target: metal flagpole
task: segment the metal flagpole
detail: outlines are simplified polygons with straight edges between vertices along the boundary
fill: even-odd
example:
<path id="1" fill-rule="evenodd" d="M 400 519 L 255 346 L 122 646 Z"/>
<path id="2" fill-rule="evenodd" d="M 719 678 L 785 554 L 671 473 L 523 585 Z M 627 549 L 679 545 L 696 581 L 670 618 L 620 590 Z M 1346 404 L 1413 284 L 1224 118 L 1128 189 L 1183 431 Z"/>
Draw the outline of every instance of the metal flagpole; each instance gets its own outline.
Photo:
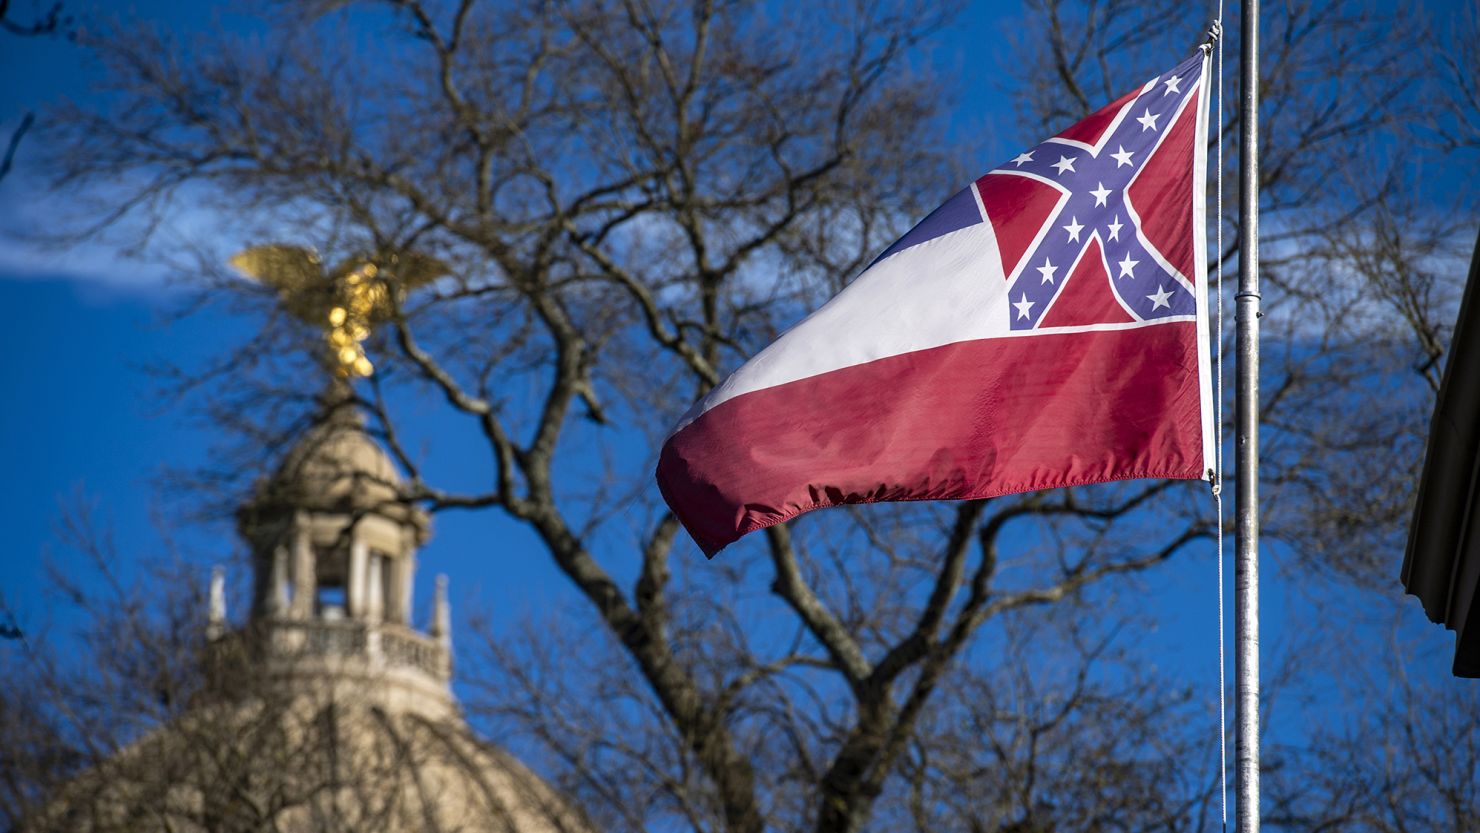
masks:
<path id="1" fill-rule="evenodd" d="M 1235 556 L 1236 616 L 1237 833 L 1257 833 L 1260 824 L 1259 773 L 1259 665 L 1258 547 L 1259 535 L 1258 479 L 1259 346 L 1260 295 L 1258 289 L 1258 202 L 1259 188 L 1258 123 L 1259 83 L 1258 50 L 1259 0 L 1243 0 L 1241 14 L 1240 275 L 1237 295 L 1236 365 L 1236 527 Z"/>

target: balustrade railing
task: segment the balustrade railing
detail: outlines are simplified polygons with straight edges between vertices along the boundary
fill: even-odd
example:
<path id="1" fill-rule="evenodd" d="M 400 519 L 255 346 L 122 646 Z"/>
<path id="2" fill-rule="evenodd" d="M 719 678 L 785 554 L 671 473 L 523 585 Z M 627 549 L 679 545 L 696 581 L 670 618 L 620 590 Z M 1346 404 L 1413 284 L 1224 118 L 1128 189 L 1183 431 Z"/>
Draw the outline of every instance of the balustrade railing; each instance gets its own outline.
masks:
<path id="1" fill-rule="evenodd" d="M 233 634 L 223 638 L 219 648 L 253 634 L 251 649 L 263 650 L 270 655 L 292 659 L 353 657 L 363 657 L 373 665 L 414 668 L 441 680 L 450 676 L 450 658 L 445 647 L 433 638 L 398 624 L 355 621 L 294 620 L 285 618 L 259 621 L 246 633 Z"/>

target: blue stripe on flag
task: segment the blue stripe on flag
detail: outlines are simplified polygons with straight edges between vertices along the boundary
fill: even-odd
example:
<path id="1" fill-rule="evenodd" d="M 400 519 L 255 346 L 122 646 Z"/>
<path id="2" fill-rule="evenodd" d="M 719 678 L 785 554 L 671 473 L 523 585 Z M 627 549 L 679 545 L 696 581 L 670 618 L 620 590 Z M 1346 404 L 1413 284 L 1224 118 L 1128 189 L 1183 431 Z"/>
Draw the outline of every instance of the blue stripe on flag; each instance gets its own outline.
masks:
<path id="1" fill-rule="evenodd" d="M 894 253 L 938 237 L 982 222 L 983 218 L 971 190 L 972 186 L 968 185 L 949 199 L 883 252 L 871 263 L 870 267 Z"/>

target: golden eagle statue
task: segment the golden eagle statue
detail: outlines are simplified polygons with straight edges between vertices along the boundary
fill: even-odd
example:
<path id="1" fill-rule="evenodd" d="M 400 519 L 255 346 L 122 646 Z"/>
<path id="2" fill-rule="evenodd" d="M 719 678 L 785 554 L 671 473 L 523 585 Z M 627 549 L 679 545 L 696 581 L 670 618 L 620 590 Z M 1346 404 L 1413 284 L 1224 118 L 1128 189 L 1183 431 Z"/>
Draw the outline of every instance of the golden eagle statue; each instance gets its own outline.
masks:
<path id="1" fill-rule="evenodd" d="M 285 310 L 309 324 L 324 328 L 329 364 L 341 378 L 369 377 L 375 369 L 362 347 L 373 326 L 390 318 L 409 291 L 450 273 L 445 263 L 431 256 L 407 252 L 352 256 L 326 269 L 319 254 L 311 248 L 282 244 L 269 244 L 249 247 L 231 258 L 229 264 L 243 274 L 276 290 Z"/>

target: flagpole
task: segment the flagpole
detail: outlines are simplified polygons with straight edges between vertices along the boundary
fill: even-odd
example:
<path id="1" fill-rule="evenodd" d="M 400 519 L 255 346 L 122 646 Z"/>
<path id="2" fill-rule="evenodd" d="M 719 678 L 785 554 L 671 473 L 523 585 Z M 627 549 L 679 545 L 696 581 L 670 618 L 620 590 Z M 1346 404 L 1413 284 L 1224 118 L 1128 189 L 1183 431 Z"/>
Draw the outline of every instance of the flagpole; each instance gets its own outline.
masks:
<path id="1" fill-rule="evenodd" d="M 1237 301 L 1235 575 L 1237 774 L 1237 833 L 1257 833 L 1260 825 L 1259 664 L 1258 544 L 1259 540 L 1258 475 L 1259 352 L 1258 225 L 1259 172 L 1258 135 L 1259 76 L 1258 57 L 1259 0 L 1243 0 L 1241 12 L 1241 37 L 1240 268 Z"/>

